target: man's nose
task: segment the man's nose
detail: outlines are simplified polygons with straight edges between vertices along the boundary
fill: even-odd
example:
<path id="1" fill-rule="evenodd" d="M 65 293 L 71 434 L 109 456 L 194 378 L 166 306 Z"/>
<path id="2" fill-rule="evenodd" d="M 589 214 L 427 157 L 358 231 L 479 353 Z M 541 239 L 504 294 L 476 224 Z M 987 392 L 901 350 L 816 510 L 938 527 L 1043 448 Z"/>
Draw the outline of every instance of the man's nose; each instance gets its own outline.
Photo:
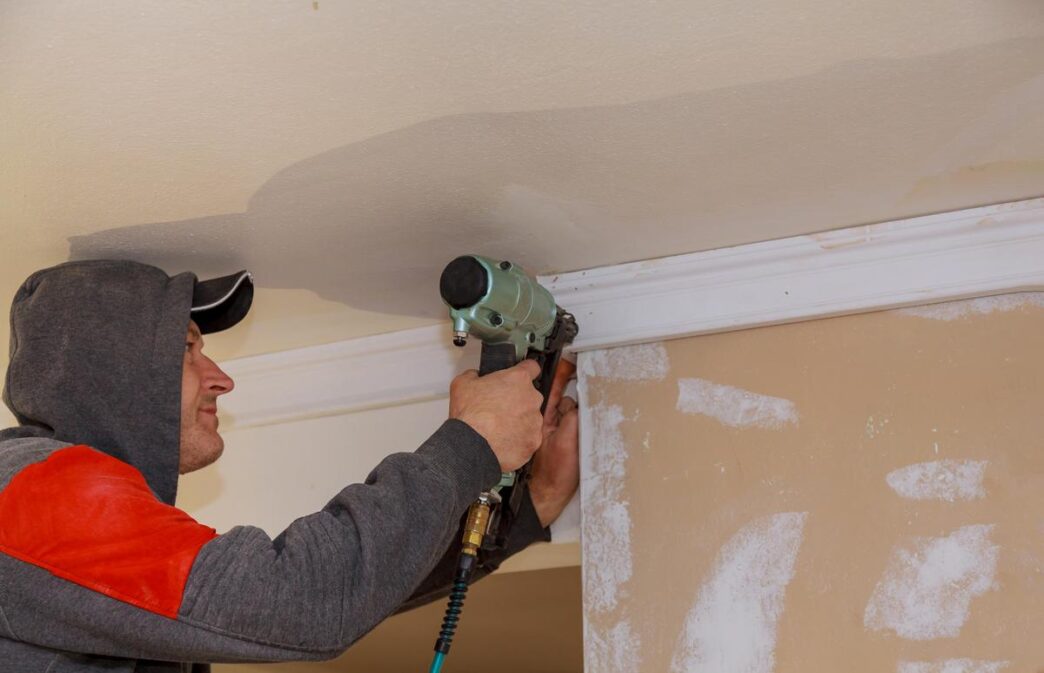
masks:
<path id="1" fill-rule="evenodd" d="M 206 380 L 206 385 L 209 390 L 218 395 L 221 395 L 232 391 L 235 385 L 233 379 L 224 372 L 214 361 L 207 358 L 208 364 L 209 365 Z"/>

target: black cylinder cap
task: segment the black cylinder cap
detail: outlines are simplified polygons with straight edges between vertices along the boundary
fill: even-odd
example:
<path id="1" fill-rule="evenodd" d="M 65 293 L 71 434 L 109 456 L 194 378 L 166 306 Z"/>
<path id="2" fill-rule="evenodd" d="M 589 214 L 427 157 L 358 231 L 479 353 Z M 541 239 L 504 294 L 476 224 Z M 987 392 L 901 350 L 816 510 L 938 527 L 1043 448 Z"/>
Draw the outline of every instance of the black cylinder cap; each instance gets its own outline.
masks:
<path id="1" fill-rule="evenodd" d="M 442 273 L 440 280 L 440 293 L 444 300 L 454 309 L 459 309 L 473 306 L 486 294 L 489 288 L 489 278 L 488 273 L 484 266 L 472 256 L 461 256 L 449 263 Z"/>

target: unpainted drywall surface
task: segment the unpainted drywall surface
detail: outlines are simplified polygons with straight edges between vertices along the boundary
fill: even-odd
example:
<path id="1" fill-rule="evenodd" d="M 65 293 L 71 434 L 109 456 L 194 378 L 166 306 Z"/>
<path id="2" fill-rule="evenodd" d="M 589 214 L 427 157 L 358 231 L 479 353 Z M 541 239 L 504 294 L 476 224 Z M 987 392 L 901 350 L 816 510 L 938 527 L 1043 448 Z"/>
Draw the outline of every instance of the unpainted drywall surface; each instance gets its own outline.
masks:
<path id="1" fill-rule="evenodd" d="M 1044 659 L 1041 607 L 1044 600 L 1044 359 L 1039 346 L 1044 327 L 1044 302 L 1039 294 L 1009 296 L 831 319 L 582 354 L 585 661 L 588 673 L 627 671 L 720 672 L 895 671 L 899 673 L 1037 673 Z"/>
<path id="2" fill-rule="evenodd" d="M 1037 36 L 902 60 L 883 58 L 848 61 L 802 76 L 708 91 L 698 90 L 612 105 L 454 114 L 428 120 L 325 150 L 287 165 L 262 182 L 241 209 L 227 213 L 102 228 L 68 237 L 70 259 L 128 255 L 168 268 L 193 268 L 215 274 L 232 262 L 253 269 L 263 288 L 311 290 L 318 298 L 365 311 L 429 318 L 445 315 L 437 293 L 439 272 L 451 258 L 469 252 L 509 258 L 536 273 L 594 267 L 1040 195 L 1044 181 L 1044 129 L 1038 120 L 1044 105 L 1044 40 Z"/>

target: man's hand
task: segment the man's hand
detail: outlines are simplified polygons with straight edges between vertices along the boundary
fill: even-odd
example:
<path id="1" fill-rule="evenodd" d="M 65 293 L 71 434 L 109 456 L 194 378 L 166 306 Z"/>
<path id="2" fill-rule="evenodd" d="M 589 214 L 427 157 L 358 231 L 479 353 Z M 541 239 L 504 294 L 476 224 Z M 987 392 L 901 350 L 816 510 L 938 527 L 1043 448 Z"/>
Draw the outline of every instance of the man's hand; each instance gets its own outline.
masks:
<path id="1" fill-rule="evenodd" d="M 575 372 L 575 365 L 562 359 L 557 369 L 543 420 L 543 443 L 534 456 L 529 487 L 533 504 L 542 526 L 546 527 L 556 520 L 572 497 L 579 484 L 578 412 L 576 400 L 563 396 L 564 388 Z"/>
<path id="2" fill-rule="evenodd" d="M 465 371 L 454 379 L 450 388 L 450 417 L 465 422 L 486 439 L 497 458 L 503 472 L 514 471 L 526 463 L 540 446 L 543 437 L 540 410 L 543 398 L 533 385 L 533 380 L 540 375 L 540 367 L 534 360 L 526 360 L 516 366 L 480 377 L 475 370 Z"/>

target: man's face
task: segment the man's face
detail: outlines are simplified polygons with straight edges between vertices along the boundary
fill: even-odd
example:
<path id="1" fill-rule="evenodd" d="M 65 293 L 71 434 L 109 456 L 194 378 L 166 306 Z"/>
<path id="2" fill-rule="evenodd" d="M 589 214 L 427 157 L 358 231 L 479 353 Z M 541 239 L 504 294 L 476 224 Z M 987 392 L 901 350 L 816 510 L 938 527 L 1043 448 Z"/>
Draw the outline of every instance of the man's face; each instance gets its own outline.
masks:
<path id="1" fill-rule="evenodd" d="M 222 453 L 225 444 L 217 431 L 218 423 L 216 401 L 217 397 L 232 390 L 235 383 L 214 362 L 202 353 L 203 339 L 195 322 L 190 322 L 186 338 L 183 369 L 181 409 L 181 427 L 179 473 L 183 474 L 200 469 L 216 461 Z"/>

